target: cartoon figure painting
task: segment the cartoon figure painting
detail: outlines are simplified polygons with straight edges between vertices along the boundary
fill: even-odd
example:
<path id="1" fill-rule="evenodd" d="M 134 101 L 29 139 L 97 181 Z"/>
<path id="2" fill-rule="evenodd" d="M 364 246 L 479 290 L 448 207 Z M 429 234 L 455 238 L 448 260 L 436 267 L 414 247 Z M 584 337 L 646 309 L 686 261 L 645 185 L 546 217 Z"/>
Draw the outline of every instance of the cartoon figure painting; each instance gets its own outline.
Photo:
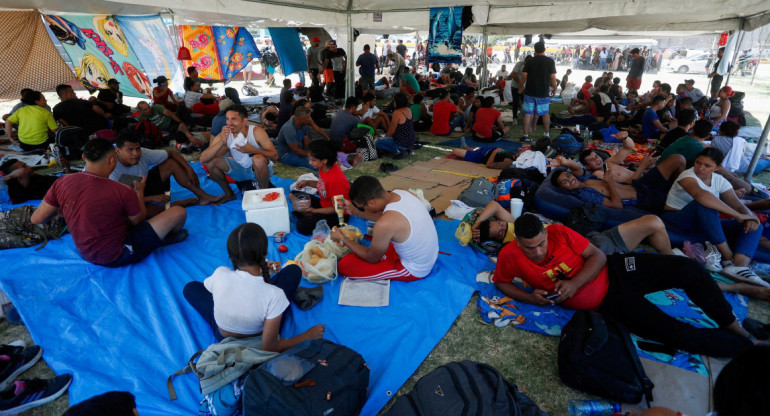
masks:
<path id="1" fill-rule="evenodd" d="M 52 15 L 43 15 L 45 22 L 60 43 L 67 45 L 76 45 L 85 50 L 85 41 L 78 26 L 63 17 Z"/>
<path id="2" fill-rule="evenodd" d="M 113 50 L 128 58 L 129 54 L 129 46 L 123 33 L 114 17 L 115 16 L 99 15 L 93 18 L 94 27 L 101 33 L 103 39 L 111 46 Z"/>
<path id="3" fill-rule="evenodd" d="M 98 90 L 107 88 L 107 82 L 111 77 L 111 76 L 103 62 L 102 62 L 92 54 L 86 52 L 80 60 L 79 64 L 75 69 L 77 78 L 91 94 L 92 93 Z"/>
<path id="4" fill-rule="evenodd" d="M 132 86 L 138 91 L 148 97 L 152 97 L 152 87 L 148 79 L 144 73 L 131 63 L 126 61 L 122 66 L 124 71 Z"/>

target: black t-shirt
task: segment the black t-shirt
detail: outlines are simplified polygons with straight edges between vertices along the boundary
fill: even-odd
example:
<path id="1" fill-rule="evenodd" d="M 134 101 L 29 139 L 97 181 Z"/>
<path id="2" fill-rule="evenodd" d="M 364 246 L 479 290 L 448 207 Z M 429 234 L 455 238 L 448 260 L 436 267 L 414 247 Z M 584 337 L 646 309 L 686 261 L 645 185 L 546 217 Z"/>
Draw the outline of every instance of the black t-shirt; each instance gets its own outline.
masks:
<path id="1" fill-rule="evenodd" d="M 94 133 L 95 131 L 108 128 L 108 122 L 105 117 L 93 111 L 93 103 L 79 99 L 72 99 L 63 101 L 53 107 L 53 116 L 56 121 L 63 119 L 70 126 L 75 126 L 83 128 L 88 135 Z"/>
<path id="2" fill-rule="evenodd" d="M 396 51 L 403 57 L 405 57 L 405 54 L 407 50 L 406 46 L 402 44 L 398 44 L 396 47 Z"/>
<path id="3" fill-rule="evenodd" d="M 101 89 L 97 97 L 99 100 L 110 103 L 117 104 L 119 99 L 122 98 L 122 92 L 115 92 L 110 89 Z"/>
<path id="4" fill-rule="evenodd" d="M 333 59 L 342 57 L 346 55 L 345 51 L 341 48 L 337 48 L 337 50 L 333 52 L 329 49 L 325 49 L 322 52 L 322 57 L 321 59 L 322 63 L 328 58 L 329 60 L 327 64 L 323 69 L 333 69 Z M 341 69 L 344 71 L 346 68 Z"/>
<path id="5" fill-rule="evenodd" d="M 677 127 L 672 129 L 668 132 L 666 134 L 661 140 L 659 145 L 664 148 L 666 148 L 680 138 L 686 136 L 687 132 L 681 127 Z"/>
<path id="6" fill-rule="evenodd" d="M 310 98 L 311 102 L 316 103 L 325 101 L 324 100 L 323 91 L 323 87 L 319 85 L 315 85 L 314 87 L 312 84 L 310 88 L 309 86 Z"/>
<path id="7" fill-rule="evenodd" d="M 32 174 L 30 177 L 28 187 L 23 187 L 16 178 L 11 179 L 6 182 L 10 199 L 15 204 L 22 203 L 31 200 L 42 200 L 46 194 L 58 177 Z"/>
<path id="8" fill-rule="evenodd" d="M 551 86 L 550 75 L 556 73 L 555 63 L 553 59 L 543 55 L 536 55 L 525 65 L 523 71 L 527 76 L 524 94 L 532 97 L 543 98 L 550 96 L 550 84 Z"/>
<path id="9" fill-rule="evenodd" d="M 641 56 L 633 59 L 629 72 L 628 77 L 636 79 L 637 78 L 641 78 L 642 74 L 643 74 L 644 70 L 645 59 Z"/>

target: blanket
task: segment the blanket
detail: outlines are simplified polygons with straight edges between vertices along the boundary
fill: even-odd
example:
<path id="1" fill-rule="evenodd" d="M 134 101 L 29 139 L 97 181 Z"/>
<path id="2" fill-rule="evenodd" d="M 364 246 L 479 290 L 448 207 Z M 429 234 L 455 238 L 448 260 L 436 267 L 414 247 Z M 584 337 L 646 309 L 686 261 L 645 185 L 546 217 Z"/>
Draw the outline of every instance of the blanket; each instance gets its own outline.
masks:
<path id="1" fill-rule="evenodd" d="M 225 242 L 230 231 L 245 220 L 240 199 L 218 206 L 189 207 L 186 227 L 191 235 L 184 242 L 159 249 L 139 264 L 116 269 L 109 269 L 88 263 L 79 256 L 70 235 L 49 243 L 43 250 L 13 249 L 0 252 L 4 272 L 0 278 L 0 286 L 17 307 L 35 342 L 43 347 L 45 360 L 57 374 L 70 373 L 75 377 L 69 391 L 71 404 L 111 390 L 126 390 L 136 395 L 139 413 L 145 415 L 194 414 L 201 399 L 197 378 L 192 374 L 176 377 L 174 383 L 179 399 L 173 402 L 168 399 L 165 381 L 168 376 L 185 365 L 190 356 L 214 342 L 212 330 L 183 297 L 182 288 L 192 280 L 203 281 L 219 266 L 229 264 Z M 326 325 L 325 338 L 352 348 L 364 357 L 371 369 L 369 397 L 361 414 L 375 415 L 417 368 L 448 330 L 476 289 L 472 275 L 484 266 L 485 258 L 458 244 L 453 235 L 458 223 L 436 220 L 442 251 L 433 272 L 420 282 L 392 282 L 389 307 L 371 308 L 340 306 L 337 301 L 341 278 L 324 284 L 324 299 L 312 309 L 304 312 L 293 305 L 293 319 L 286 324 L 281 336 L 292 337 L 319 323 Z M 279 253 L 275 243 L 269 242 L 268 259 L 285 261 L 292 259 L 310 238 L 292 232 L 285 243 L 289 248 L 288 253 Z M 194 164 L 204 189 L 213 194 L 221 193 L 216 184 L 206 178 L 199 164 Z M 184 199 L 193 195 L 172 181 L 172 200 Z M 291 180 L 274 177 L 271 181 L 287 191 Z M 363 220 L 355 219 L 351 223 L 365 230 Z M 303 280 L 302 286 L 314 286 Z"/>
<path id="2" fill-rule="evenodd" d="M 481 317 L 485 322 L 493 324 L 498 327 L 513 326 L 518 328 L 551 336 L 560 336 L 562 327 L 571 319 L 574 311 L 557 305 L 551 306 L 538 306 L 512 300 L 499 291 L 491 281 L 491 272 L 482 272 L 476 277 L 479 293 L 477 304 Z M 688 299 L 685 293 L 680 288 L 647 294 L 646 298 L 670 315 L 696 326 L 713 328 L 718 326 Z M 639 337 L 631 335 L 641 357 L 647 358 L 705 375 L 710 374 L 700 355 L 679 351 L 675 355 L 649 352 L 638 347 Z M 747 316 L 748 299 L 744 296 L 725 292 L 725 297 L 731 305 L 738 320 L 742 322 Z M 523 282 L 516 279 L 516 284 L 526 290 L 532 290 Z M 716 281 L 732 282 L 719 275 L 712 274 Z"/>

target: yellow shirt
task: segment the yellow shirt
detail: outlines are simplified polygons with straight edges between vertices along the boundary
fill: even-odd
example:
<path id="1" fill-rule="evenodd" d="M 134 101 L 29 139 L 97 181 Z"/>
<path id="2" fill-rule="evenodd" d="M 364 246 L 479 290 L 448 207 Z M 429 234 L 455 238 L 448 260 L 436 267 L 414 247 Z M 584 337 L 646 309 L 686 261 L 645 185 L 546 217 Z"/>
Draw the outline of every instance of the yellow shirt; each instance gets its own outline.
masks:
<path id="1" fill-rule="evenodd" d="M 514 223 L 510 222 L 507 223 L 507 228 L 505 236 L 502 243 L 506 244 L 514 240 L 515 240 L 514 225 Z"/>
<path id="2" fill-rule="evenodd" d="M 18 133 L 18 137 L 21 142 L 28 145 L 37 145 L 45 143 L 48 139 L 48 131 L 57 129 L 58 127 L 50 110 L 37 105 L 28 105 L 20 108 L 7 119 L 17 126 Z"/>

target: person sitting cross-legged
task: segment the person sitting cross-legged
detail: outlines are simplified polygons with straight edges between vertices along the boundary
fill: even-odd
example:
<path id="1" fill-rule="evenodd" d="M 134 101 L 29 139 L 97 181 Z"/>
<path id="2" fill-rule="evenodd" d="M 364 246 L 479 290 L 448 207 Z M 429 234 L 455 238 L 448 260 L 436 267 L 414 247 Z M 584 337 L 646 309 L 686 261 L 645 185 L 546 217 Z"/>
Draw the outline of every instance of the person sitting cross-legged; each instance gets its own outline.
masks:
<path id="1" fill-rule="evenodd" d="M 112 142 L 98 138 L 85 143 L 83 157 L 86 163 L 86 171 L 64 176 L 55 182 L 31 217 L 32 224 L 46 223 L 60 211 L 67 223 L 76 247 L 84 259 L 92 263 L 109 267 L 117 267 L 141 261 L 158 247 L 183 241 L 188 233 L 183 228 L 187 215 L 184 207 L 172 207 L 150 219 L 145 221 L 147 215 L 144 200 L 146 177 L 134 182 L 132 187 L 110 180 L 109 176 L 118 162 L 117 155 Z"/>
<path id="2" fill-rule="evenodd" d="M 147 205 L 148 219 L 164 211 L 163 204 L 168 203 L 171 198 L 164 193 L 170 190 L 170 180 L 171 175 L 183 187 L 191 191 L 197 197 L 172 203 L 171 205 L 185 207 L 197 204 L 202 205 L 218 202 L 223 196 L 215 197 L 205 192 L 200 186 L 197 174 L 187 161 L 178 152 L 171 150 L 157 150 L 142 148 L 140 144 L 140 138 L 134 129 L 127 128 L 120 131 L 115 142 L 118 162 L 109 179 L 120 182 L 123 175 L 138 177 L 143 176 L 147 178 L 147 183 L 144 194 L 144 203 L 152 203 L 156 205 Z"/>
<path id="3" fill-rule="evenodd" d="M 235 195 L 227 181 L 225 175 L 236 181 L 256 180 L 261 189 L 269 188 L 273 162 L 278 155 L 274 146 L 265 132 L 262 128 L 248 124 L 248 111 L 243 105 L 235 105 L 226 110 L 227 123 L 212 141 L 208 148 L 201 153 L 200 161 L 205 164 L 212 178 L 224 191 L 224 197 L 214 204 L 219 204 L 235 199 Z"/>
<path id="4" fill-rule="evenodd" d="M 500 251 L 493 281 L 501 292 L 515 300 L 538 305 L 558 304 L 566 308 L 597 311 L 616 320 L 637 335 L 685 351 L 717 357 L 734 356 L 756 343 L 736 319 L 732 309 L 707 271 L 694 261 L 686 257 L 636 252 L 606 256 L 602 251 L 576 232 L 562 225 L 556 224 L 545 227 L 537 216 L 527 213 L 515 220 L 516 239 Z M 678 287 L 686 292 L 688 298 L 716 323 L 717 328 L 698 328 L 669 315 L 645 298 L 646 294 Z M 534 290 L 526 292 L 512 282 L 516 276 L 521 279 Z"/>
<path id="5" fill-rule="evenodd" d="M 346 201 L 346 209 L 354 215 L 375 221 L 370 247 L 365 247 L 354 241 L 347 239 L 339 229 L 333 229 L 330 234 L 330 239 L 350 248 L 351 253 L 343 257 L 338 264 L 338 272 L 347 277 L 356 279 L 377 280 L 385 279 L 411 281 L 426 277 L 431 271 L 438 257 L 438 238 L 435 226 L 427 210 L 419 198 L 410 192 L 401 190 L 386 191 L 375 177 L 361 176 L 352 183 L 349 193 L 350 201 Z"/>

